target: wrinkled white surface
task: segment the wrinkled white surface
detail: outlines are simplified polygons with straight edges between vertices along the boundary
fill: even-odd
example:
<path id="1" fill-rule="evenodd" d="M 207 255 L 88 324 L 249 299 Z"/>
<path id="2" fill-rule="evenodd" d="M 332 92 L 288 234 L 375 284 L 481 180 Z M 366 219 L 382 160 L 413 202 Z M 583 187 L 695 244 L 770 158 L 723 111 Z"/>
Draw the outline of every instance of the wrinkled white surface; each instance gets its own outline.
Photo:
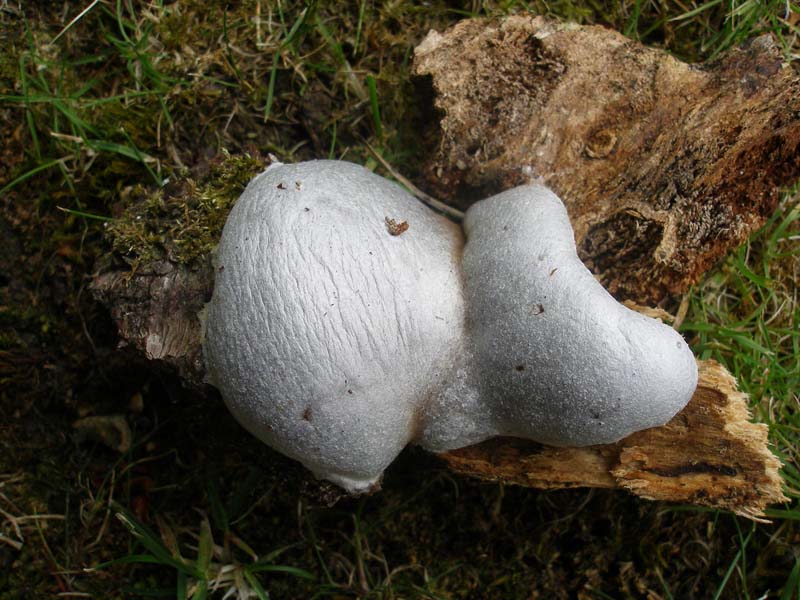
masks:
<path id="1" fill-rule="evenodd" d="M 398 186 L 356 165 L 331 160 L 272 166 L 250 183 L 228 218 L 218 251 L 215 290 L 208 309 L 204 349 L 209 375 L 237 419 L 258 438 L 305 465 L 317 475 L 354 492 L 370 488 L 405 445 L 413 441 L 435 452 L 462 447 L 498 435 L 514 435 L 553 445 L 590 445 L 616 441 L 635 431 L 665 423 L 687 403 L 696 387 L 697 373 L 693 355 L 679 335 L 670 328 L 618 305 L 579 261 L 565 208 L 553 193 L 538 185 L 522 186 L 473 205 L 465 216 L 466 248 L 459 228 L 425 207 Z M 408 230 L 395 237 L 387 232 L 386 217 L 409 224 Z"/>
<path id="2" fill-rule="evenodd" d="M 483 407 L 492 416 L 500 434 L 521 437 L 556 446 L 582 446 L 614 442 L 638 430 L 664 424 L 687 404 L 696 387 L 697 371 L 693 354 L 677 331 L 655 320 L 634 312 L 617 302 L 594 278 L 577 256 L 572 229 L 564 206 L 554 193 L 537 184 L 515 188 L 473 205 L 467 213 L 464 225 L 467 238 L 463 261 L 471 339 Z"/>
<path id="3" fill-rule="evenodd" d="M 250 183 L 226 221 L 216 258 L 215 290 L 208 309 L 204 350 L 210 378 L 239 422 L 268 445 L 301 462 L 316 474 L 352 491 L 368 488 L 415 435 L 417 407 L 442 387 L 457 354 L 464 310 L 458 262 L 463 242 L 460 228 L 426 208 L 397 185 L 349 162 L 316 161 L 291 165 L 273 165 Z M 385 218 L 409 224 L 408 230 L 397 236 L 389 235 Z"/>

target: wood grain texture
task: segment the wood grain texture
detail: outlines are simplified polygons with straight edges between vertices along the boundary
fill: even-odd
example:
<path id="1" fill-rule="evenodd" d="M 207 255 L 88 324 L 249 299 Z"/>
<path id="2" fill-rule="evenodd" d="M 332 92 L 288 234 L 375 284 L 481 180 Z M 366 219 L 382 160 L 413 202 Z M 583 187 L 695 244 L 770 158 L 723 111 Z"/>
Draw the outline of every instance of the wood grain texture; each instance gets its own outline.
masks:
<path id="1" fill-rule="evenodd" d="M 767 505 L 785 500 L 779 473 L 780 461 L 768 450 L 767 425 L 751 423 L 746 396 L 737 390 L 734 378 L 715 361 L 699 361 L 700 384 L 688 406 L 664 426 L 636 433 L 615 444 L 580 448 L 554 448 L 512 438 L 500 438 L 440 455 L 450 468 L 459 473 L 488 480 L 542 489 L 583 487 L 622 488 L 642 498 L 723 508 L 752 519 L 760 519 Z"/>
<path id="2" fill-rule="evenodd" d="M 561 197 L 570 213 L 581 258 L 615 297 L 654 305 L 669 294 L 681 293 L 719 258 L 737 246 L 775 210 L 781 186 L 792 184 L 800 175 L 800 79 L 792 68 L 782 64 L 782 55 L 770 35 L 760 37 L 712 62 L 692 66 L 604 27 L 564 24 L 541 17 L 515 16 L 503 20 L 473 19 L 461 21 L 443 34 L 431 32 L 415 51 L 414 70 L 430 82 L 439 118 L 432 126 L 439 132 L 425 168 L 428 189 L 436 196 L 464 207 L 471 202 L 538 177 Z"/>

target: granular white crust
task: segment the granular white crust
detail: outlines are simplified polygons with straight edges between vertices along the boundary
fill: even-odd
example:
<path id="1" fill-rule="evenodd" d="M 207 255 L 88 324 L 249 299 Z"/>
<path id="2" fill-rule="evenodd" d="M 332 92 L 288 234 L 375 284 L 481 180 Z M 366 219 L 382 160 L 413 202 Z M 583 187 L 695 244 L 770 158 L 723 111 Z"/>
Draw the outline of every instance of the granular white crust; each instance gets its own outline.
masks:
<path id="1" fill-rule="evenodd" d="M 615 442 L 633 432 L 664 424 L 689 402 L 697 383 L 697 369 L 693 354 L 678 332 L 656 320 L 639 314 L 618 303 L 595 279 L 579 259 L 566 209 L 556 195 L 540 184 L 518 187 L 472 205 L 464 222 L 467 239 L 463 261 L 469 329 L 482 402 L 492 414 L 500 434 L 527 438 L 546 444 L 560 446 L 583 446 Z"/>
<path id="2" fill-rule="evenodd" d="M 459 227 L 425 207 L 398 186 L 354 164 L 334 161 L 314 161 L 292 165 L 273 165 L 250 183 L 228 218 L 217 253 L 215 291 L 208 307 L 204 352 L 210 378 L 237 419 L 262 441 L 304 464 L 317 475 L 354 492 L 370 488 L 405 445 L 413 441 L 434 452 L 463 447 L 499 434 L 523 437 L 553 445 L 590 445 L 617 441 L 631 432 L 665 423 L 688 402 L 698 381 L 694 358 L 682 338 L 670 328 L 619 305 L 579 262 L 567 213 L 557 196 L 540 185 L 523 186 L 475 204 L 465 215 L 466 247 Z"/>
<path id="3" fill-rule="evenodd" d="M 264 442 L 305 465 L 316 474 L 354 491 L 369 488 L 415 434 L 420 404 L 445 385 L 460 344 L 464 311 L 459 264 L 463 241 L 459 227 L 430 211 L 397 185 L 349 162 L 316 161 L 291 165 L 273 165 L 251 182 L 228 217 L 217 253 L 215 287 L 208 311 L 204 350 L 210 378 L 239 422 Z"/>

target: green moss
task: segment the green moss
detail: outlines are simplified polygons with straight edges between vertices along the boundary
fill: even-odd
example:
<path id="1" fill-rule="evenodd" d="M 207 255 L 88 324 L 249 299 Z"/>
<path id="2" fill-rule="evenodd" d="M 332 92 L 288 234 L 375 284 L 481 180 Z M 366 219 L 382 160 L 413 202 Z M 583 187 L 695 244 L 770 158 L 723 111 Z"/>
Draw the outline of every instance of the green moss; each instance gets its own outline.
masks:
<path id="1" fill-rule="evenodd" d="M 266 163 L 263 158 L 246 155 L 233 155 L 223 152 L 218 160 L 214 161 L 208 174 L 199 181 L 186 177 L 164 189 L 149 193 L 140 185 L 132 191 L 133 200 L 120 218 L 108 224 L 107 231 L 114 249 L 132 264 L 163 259 L 182 264 L 187 264 L 209 253 L 217 243 L 229 211 L 252 177 L 262 170 Z"/>

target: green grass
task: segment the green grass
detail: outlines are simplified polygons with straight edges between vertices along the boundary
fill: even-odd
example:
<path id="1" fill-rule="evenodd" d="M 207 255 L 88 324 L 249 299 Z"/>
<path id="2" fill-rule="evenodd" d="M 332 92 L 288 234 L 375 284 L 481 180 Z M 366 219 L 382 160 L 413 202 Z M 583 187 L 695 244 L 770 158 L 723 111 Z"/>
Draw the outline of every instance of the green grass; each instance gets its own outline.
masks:
<path id="1" fill-rule="evenodd" d="M 759 231 L 691 292 L 689 312 L 681 330 L 691 336 L 693 350 L 702 358 L 712 358 L 724 364 L 736 377 L 743 391 L 750 395 L 757 419 L 770 425 L 770 438 L 785 464 L 784 475 L 790 492 L 796 498 L 800 487 L 797 466 L 800 462 L 800 412 L 798 397 L 800 378 L 800 304 L 797 297 L 797 283 L 800 279 L 800 251 L 797 246 L 800 233 L 800 209 L 797 191 L 787 194 L 779 209 Z"/>
<path id="2" fill-rule="evenodd" d="M 793 3 L 782 0 L 770 0 L 766 1 L 746 0 L 742 2 L 728 3 L 721 0 L 713 0 L 702 4 L 680 15 L 671 18 L 671 21 L 679 24 L 697 22 L 704 28 L 705 38 L 699 48 L 702 53 L 708 53 L 711 58 L 716 57 L 721 52 L 752 37 L 765 33 L 774 33 L 788 58 L 793 54 L 793 37 L 800 33 L 796 25 L 791 22 L 793 15 L 800 13 L 800 7 Z M 721 25 L 713 13 L 718 14 L 722 9 L 725 15 Z"/>
<path id="3" fill-rule="evenodd" d="M 318 157 L 344 158 L 382 170 L 370 148 L 407 176 L 419 172 L 419 116 L 408 68 L 413 48 L 430 28 L 442 30 L 460 18 L 531 11 L 570 20 L 605 24 L 687 60 L 713 59 L 728 48 L 767 31 L 776 35 L 789 61 L 798 55 L 798 3 L 714 0 L 710 2 L 594 1 L 424 3 L 228 1 L 88 0 L 52 12 L 32 2 L 0 10 L 0 202 L 3 208 L 2 232 L 13 231 L 0 256 L 18 246 L 14 284 L 0 287 L 0 533 L 13 543 L 0 541 L 0 600 L 82 594 L 98 598 L 221 597 L 214 584 L 264 597 L 476 598 L 503 597 L 690 598 L 799 598 L 800 408 L 800 303 L 800 223 L 796 191 L 787 191 L 778 211 L 761 231 L 690 291 L 683 329 L 699 356 L 719 360 L 736 375 L 782 459 L 791 502 L 767 511 L 774 525 L 756 525 L 717 511 L 667 507 L 604 491 L 537 492 L 481 484 L 455 477 L 422 452 L 409 451 L 390 469 L 382 494 L 327 507 L 301 498 L 299 467 L 243 435 L 222 406 L 193 398 L 170 377 L 115 350 L 116 339 L 106 313 L 90 300 L 85 284 L 98 260 L 107 260 L 111 244 L 135 266 L 137 259 L 166 256 L 187 262 L 206 251 L 219 227 L 209 206 L 230 201 L 261 157 L 273 153 L 287 161 Z M 84 412 L 128 414 L 136 443 L 126 456 L 71 439 L 70 422 Z M 147 228 L 154 218 L 169 224 L 164 230 Z M 138 395 L 145 408 L 133 410 L 128 401 Z"/>
<path id="4" fill-rule="evenodd" d="M 279 573 L 313 581 L 316 577 L 307 571 L 295 567 L 277 564 L 273 561 L 286 549 L 274 550 L 261 558 L 242 540 L 231 532 L 226 525 L 218 535 L 222 538 L 222 545 L 216 544 L 209 519 L 202 516 L 196 536 L 192 530 L 185 532 L 194 540 L 191 548 L 195 555 L 193 559 L 184 556 L 179 539 L 179 533 L 163 519 L 157 518 L 158 535 L 122 506 L 113 505 L 117 518 L 135 539 L 134 553 L 95 567 L 93 571 L 104 569 L 116 565 L 138 564 L 159 565 L 175 572 L 175 590 L 169 589 L 170 596 L 182 600 L 202 600 L 208 597 L 210 592 L 228 593 L 231 589 L 238 594 L 254 595 L 260 600 L 266 600 L 269 596 L 262 582 L 265 574 Z M 140 595 L 160 595 L 164 590 L 137 588 L 133 593 Z M 244 559 L 240 560 L 239 555 L 243 555 Z"/>

